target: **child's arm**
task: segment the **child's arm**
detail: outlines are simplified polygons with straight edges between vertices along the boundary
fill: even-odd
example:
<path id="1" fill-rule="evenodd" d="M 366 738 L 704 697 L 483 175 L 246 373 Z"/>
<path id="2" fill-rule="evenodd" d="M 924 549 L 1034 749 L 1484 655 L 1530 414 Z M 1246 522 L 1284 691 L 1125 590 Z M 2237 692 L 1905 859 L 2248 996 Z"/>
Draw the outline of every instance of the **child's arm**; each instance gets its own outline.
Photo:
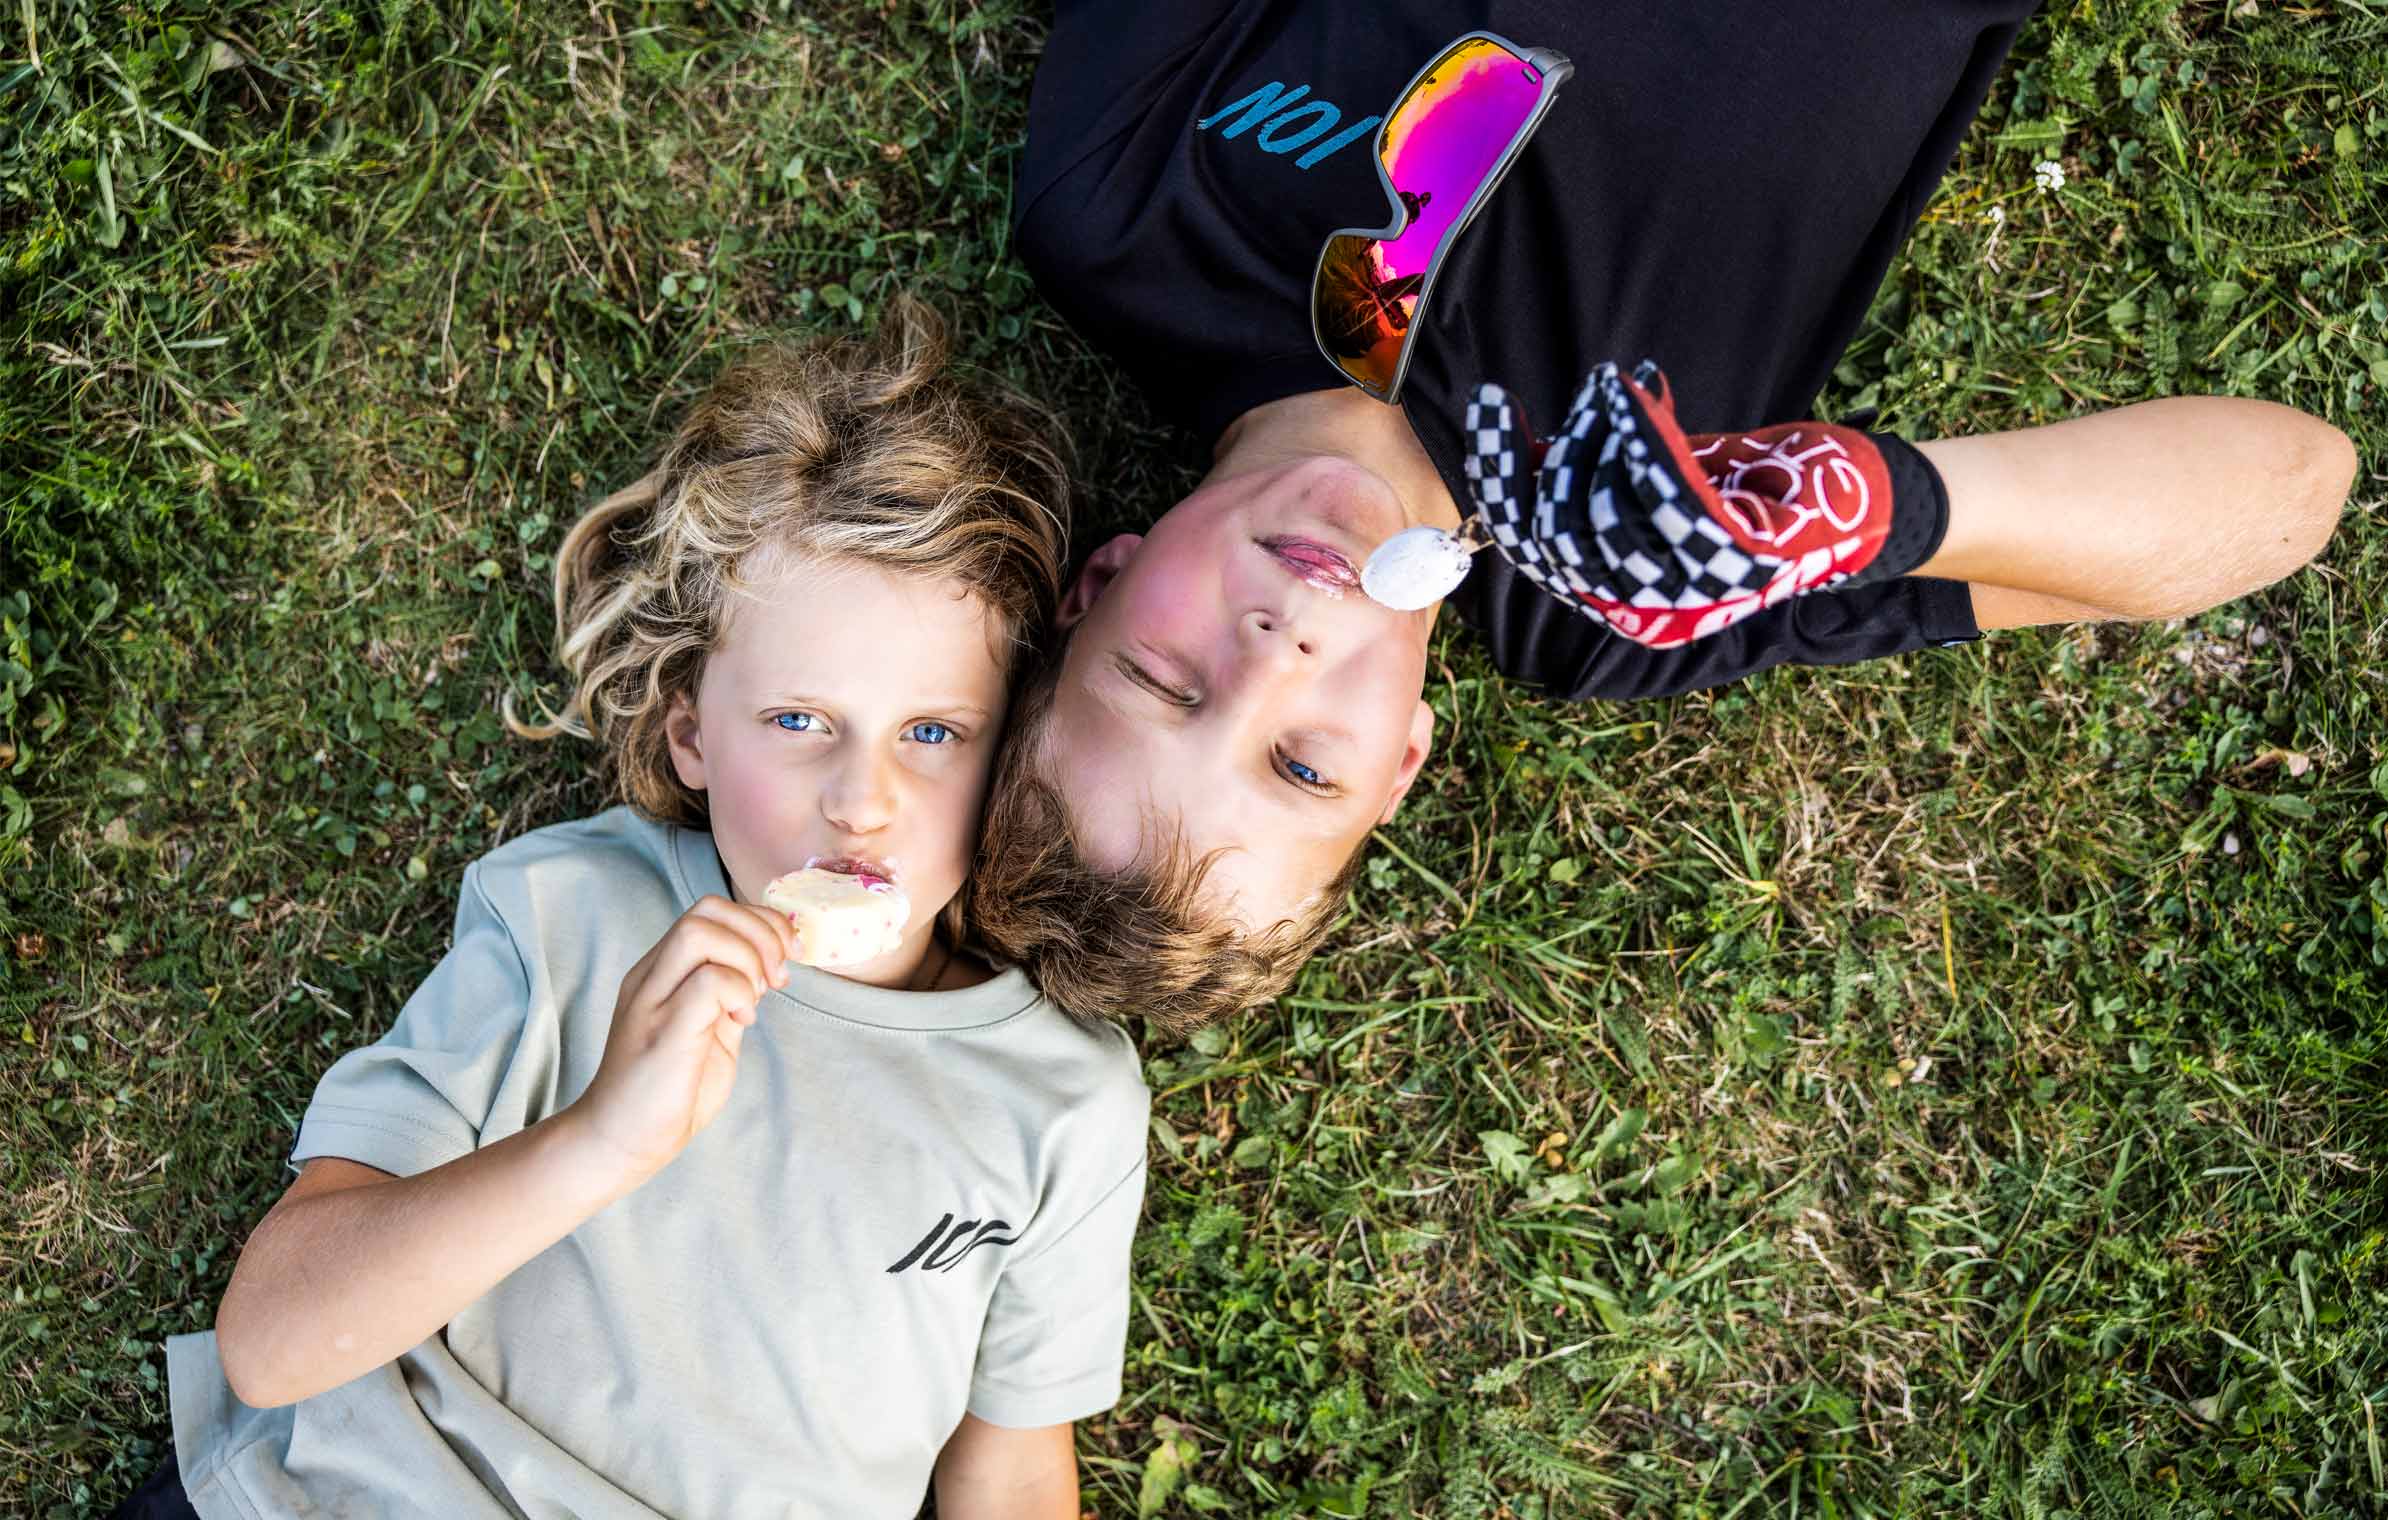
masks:
<path id="1" fill-rule="evenodd" d="M 1722 433 L 1686 434 L 1662 375 L 1647 361 L 1629 377 L 1612 363 L 1595 369 L 1545 452 L 1516 402 L 1496 384 L 1481 385 L 1468 407 L 1470 496 L 1505 557 L 1553 598 L 1657 654 L 1572 683 L 1577 695 L 1651 696 L 1737 678 L 1786 658 L 1829 664 L 1898 648 L 1990 628 L 2078 618 L 2170 618 L 2201 610 L 2280 579 L 2311 559 L 2330 537 L 2358 466 L 2352 443 L 2325 421 L 2273 403 L 2230 397 L 2171 397 L 2014 432 L 1911 442 L 1811 420 Z M 1799 617 L 1771 610 L 1821 591 L 1856 600 L 1812 601 Z M 1953 585 L 1931 589 L 1935 580 L 1970 584 L 1970 619 Z M 1876 589 L 1912 576 L 1896 597 Z M 1893 614 L 1869 630 L 1872 608 Z"/>
<path id="2" fill-rule="evenodd" d="M 966 1414 L 935 1463 L 935 1493 L 939 1520 L 1075 1520 L 1080 1511 L 1072 1423 L 1021 1429 L 1000 1427 Z"/>
<path id="3" fill-rule="evenodd" d="M 396 1177 L 353 1161 L 313 1159 L 246 1243 L 217 1318 L 218 1353 L 235 1394 L 254 1407 L 289 1403 L 346 1382 L 419 1344 L 520 1265 L 659 1171 L 718 1113 L 734 1082 L 739 1044 L 764 988 L 784 982 L 793 933 L 785 917 L 713 897 L 694 905 L 623 980 L 598 1073 L 578 1101 L 520 1133 L 413 1177 Z"/>
<path id="4" fill-rule="evenodd" d="M 530 1258 L 629 1189 L 619 1165 L 589 1145 L 566 1112 L 432 1171 L 403 1179 L 340 1157 L 312 1159 L 247 1241 L 216 1319 L 219 1353 L 231 1389 L 244 1403 L 261 1408 L 290 1403 L 349 1381 L 417 1344 Z"/>
<path id="5" fill-rule="evenodd" d="M 2149 619 L 2182 616 L 2286 576 L 2314 556 L 2330 536 L 2358 468 L 2349 439 L 2325 422 L 2282 405 L 2243 398 L 2175 396 L 2013 432 L 1923 441 L 1917 445 L 1942 476 L 1950 500 L 1947 536 L 1915 574 L 1972 582 L 1981 627 L 2096 617 Z"/>

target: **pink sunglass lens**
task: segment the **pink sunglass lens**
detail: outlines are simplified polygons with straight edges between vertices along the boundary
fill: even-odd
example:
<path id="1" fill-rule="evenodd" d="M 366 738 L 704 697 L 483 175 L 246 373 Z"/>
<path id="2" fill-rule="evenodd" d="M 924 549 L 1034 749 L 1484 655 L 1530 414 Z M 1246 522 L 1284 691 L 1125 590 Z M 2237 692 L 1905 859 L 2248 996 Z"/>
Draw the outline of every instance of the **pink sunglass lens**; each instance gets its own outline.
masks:
<path id="1" fill-rule="evenodd" d="M 1348 374 L 1380 391 L 1388 389 L 1428 271 L 1457 219 L 1530 118 L 1541 96 L 1541 77 L 1530 65 L 1497 44 L 1475 39 L 1453 50 L 1401 100 L 1385 127 L 1381 161 L 1410 221 L 1401 233 L 1388 241 L 1347 235 L 1330 240 L 1317 284 L 1315 316 L 1320 337 Z"/>
<path id="2" fill-rule="evenodd" d="M 1460 47 L 1405 98 L 1386 127 L 1382 158 L 1388 177 L 1413 220 L 1391 243 L 1392 258 L 1415 263 L 1418 271 L 1533 112 L 1540 93 L 1539 75 L 1521 60 L 1495 44 L 1479 41 Z"/>

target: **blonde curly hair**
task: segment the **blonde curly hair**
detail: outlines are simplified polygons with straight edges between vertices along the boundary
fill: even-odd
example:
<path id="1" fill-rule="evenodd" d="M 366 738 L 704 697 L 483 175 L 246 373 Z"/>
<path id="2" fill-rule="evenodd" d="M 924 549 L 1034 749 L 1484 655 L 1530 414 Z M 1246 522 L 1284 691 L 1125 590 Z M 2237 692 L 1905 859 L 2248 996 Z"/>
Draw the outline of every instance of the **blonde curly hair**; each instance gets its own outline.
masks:
<path id="1" fill-rule="evenodd" d="M 665 722 L 676 698 L 693 702 L 706 658 L 720 643 L 731 598 L 745 593 L 772 557 L 789 554 L 958 580 L 994 614 L 1008 641 L 1013 673 L 1046 634 L 1057 602 L 1068 541 L 1067 475 L 1055 421 L 1009 390 L 964 384 L 949 368 L 946 328 L 933 310 L 907 295 L 894 301 L 871 339 L 818 340 L 768 349 L 735 362 L 697 402 L 650 473 L 591 508 L 570 530 L 555 558 L 557 655 L 574 683 L 567 703 L 532 723 L 505 703 L 506 724 L 525 738 L 570 733 L 602 744 L 610 791 L 653 819 L 702 827 L 708 818 L 704 795 L 683 785 L 671 762 Z"/>

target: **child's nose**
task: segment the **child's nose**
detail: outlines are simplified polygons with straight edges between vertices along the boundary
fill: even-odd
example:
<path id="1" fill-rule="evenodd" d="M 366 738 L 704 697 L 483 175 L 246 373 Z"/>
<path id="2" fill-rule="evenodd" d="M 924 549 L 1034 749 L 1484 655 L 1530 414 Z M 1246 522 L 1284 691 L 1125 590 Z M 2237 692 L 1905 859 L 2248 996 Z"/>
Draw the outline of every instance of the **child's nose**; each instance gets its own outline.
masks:
<path id="1" fill-rule="evenodd" d="M 826 819 L 843 832 L 859 835 L 877 832 L 893 821 L 896 809 L 895 788 L 886 766 L 872 759 L 860 759 L 842 770 L 835 784 L 824 793 L 822 805 Z"/>
<path id="2" fill-rule="evenodd" d="M 1320 651 L 1316 632 L 1304 623 L 1296 612 L 1257 607 L 1242 618 L 1241 630 L 1247 651 L 1274 662 L 1286 662 L 1305 657 L 1316 657 Z"/>

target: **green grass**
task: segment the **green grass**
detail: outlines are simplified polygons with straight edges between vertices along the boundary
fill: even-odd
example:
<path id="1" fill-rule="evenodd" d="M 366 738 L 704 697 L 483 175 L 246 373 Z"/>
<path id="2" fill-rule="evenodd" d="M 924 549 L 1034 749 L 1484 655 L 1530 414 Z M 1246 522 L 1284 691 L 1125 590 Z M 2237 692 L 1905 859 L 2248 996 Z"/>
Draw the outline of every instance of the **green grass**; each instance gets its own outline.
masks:
<path id="1" fill-rule="evenodd" d="M 1987 428 L 2175 390 L 2259 393 L 2329 415 L 2365 453 L 2355 507 L 2317 569 L 2189 625 L 2068 630 L 1638 707 L 1555 707 L 1495 681 L 1467 638 L 1449 638 L 1429 683 L 1450 742 L 1370 866 L 1349 924 L 1278 1009 L 1149 1059 L 1158 1117 L 1124 1403 L 1081 1429 L 1092 1511 L 1403 1516 L 2355 1515 L 2388 1505 L 2388 552 L 2378 472 L 2388 435 L 2388 15 L 2361 0 L 2080 0 L 2035 24 L 1835 385 L 1914 431 Z M 0 1512 L 63 1516 L 104 1510 L 163 1455 L 162 1337 L 206 1324 L 319 1070 L 380 1030 L 440 949 L 460 869 L 502 837 L 597 806 L 586 753 L 504 739 L 495 698 L 546 675 L 546 556 L 578 507 L 627 476 L 723 355 L 779 330 L 848 324 L 911 284 L 958 315 L 968 355 L 1055 400 L 1072 423 L 1095 522 L 1145 514 L 1183 487 L 1191 457 L 1041 305 L 1004 238 L 1040 12 L 1013 4 L 191 6 L 34 0 L 0 19 L 0 892 Z"/>

